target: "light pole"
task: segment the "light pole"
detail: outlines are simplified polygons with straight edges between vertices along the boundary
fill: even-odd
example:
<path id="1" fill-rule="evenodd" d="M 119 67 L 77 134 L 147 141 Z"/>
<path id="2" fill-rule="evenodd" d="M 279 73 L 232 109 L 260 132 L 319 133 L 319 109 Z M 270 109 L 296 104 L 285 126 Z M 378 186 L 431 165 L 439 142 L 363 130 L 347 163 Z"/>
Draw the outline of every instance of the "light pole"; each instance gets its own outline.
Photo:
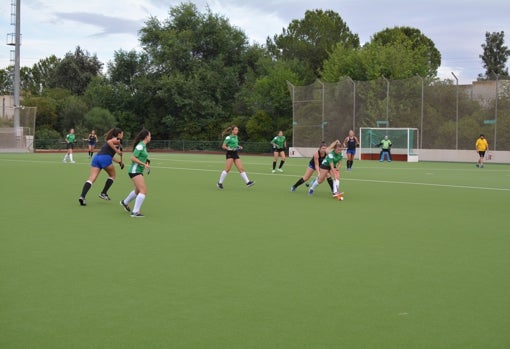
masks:
<path id="1" fill-rule="evenodd" d="M 424 110 L 424 80 L 421 76 L 417 74 L 416 76 L 421 79 L 421 109 L 420 128 L 420 149 L 424 148 L 423 147 L 423 143 L 422 145 L 423 139 L 423 130 Z"/>
<path id="2" fill-rule="evenodd" d="M 321 130 L 321 134 L 322 138 L 320 139 L 324 140 L 324 131 L 325 123 L 324 119 L 325 109 L 325 86 L 323 82 L 319 80 L 316 80 L 321 84 L 322 88 L 322 113 Z"/>
<path id="3" fill-rule="evenodd" d="M 385 80 L 387 84 L 386 99 L 386 127 L 389 127 L 389 97 L 390 83 L 388 79 L 383 75 L 383 79 Z"/>
<path id="4" fill-rule="evenodd" d="M 353 84 L 353 130 L 355 130 L 355 126 L 356 110 L 356 83 L 352 78 L 348 77 L 349 81 Z"/>
<path id="5" fill-rule="evenodd" d="M 458 128 L 459 110 L 459 101 L 458 80 L 457 76 L 452 72 L 451 74 L 452 74 L 456 81 L 456 148 L 454 149 L 458 150 Z"/>
<path id="6" fill-rule="evenodd" d="M 496 151 L 496 144 L 497 130 L 497 126 L 498 108 L 498 101 L 499 95 L 498 90 L 499 74 L 496 74 L 496 91 L 495 106 L 495 110 L 494 129 L 494 151 Z"/>

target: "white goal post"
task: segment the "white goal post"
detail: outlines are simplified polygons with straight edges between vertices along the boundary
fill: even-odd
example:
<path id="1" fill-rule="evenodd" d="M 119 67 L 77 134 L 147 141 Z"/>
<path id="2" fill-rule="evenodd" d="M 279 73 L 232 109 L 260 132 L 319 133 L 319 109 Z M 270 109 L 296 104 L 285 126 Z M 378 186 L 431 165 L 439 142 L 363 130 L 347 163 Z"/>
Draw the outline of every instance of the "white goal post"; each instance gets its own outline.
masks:
<path id="1" fill-rule="evenodd" d="M 417 128 L 375 128 L 363 127 L 360 128 L 359 137 L 360 144 L 359 151 L 359 158 L 362 160 L 378 160 L 380 157 L 380 153 L 381 149 L 379 145 L 386 135 L 392 141 L 391 151 L 392 159 L 397 161 L 418 162 L 418 152 L 417 152 L 419 141 L 419 134 Z"/>

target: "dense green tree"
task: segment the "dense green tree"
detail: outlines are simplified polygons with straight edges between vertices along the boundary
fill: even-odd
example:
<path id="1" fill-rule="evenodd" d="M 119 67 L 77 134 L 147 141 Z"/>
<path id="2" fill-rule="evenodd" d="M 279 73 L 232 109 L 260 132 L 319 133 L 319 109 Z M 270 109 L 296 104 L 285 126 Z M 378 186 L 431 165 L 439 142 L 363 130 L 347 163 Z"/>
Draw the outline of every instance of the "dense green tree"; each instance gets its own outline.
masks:
<path id="1" fill-rule="evenodd" d="M 269 51 L 276 59 L 296 59 L 300 61 L 304 64 L 317 76 L 322 69 L 323 62 L 328 58 L 330 52 L 338 45 L 353 48 L 359 47 L 359 38 L 357 34 L 353 34 L 337 12 L 329 10 L 325 11 L 321 10 L 315 10 L 313 11 L 307 10 L 303 19 L 296 19 L 292 21 L 286 29 L 284 28 L 282 33 L 266 39 L 266 44 Z"/>
<path id="2" fill-rule="evenodd" d="M 145 122 L 158 127 L 160 132 L 165 131 L 164 136 L 169 138 L 178 137 L 194 139 L 212 137 L 219 133 L 219 125 L 231 118 L 236 95 L 245 78 L 247 70 L 245 55 L 249 51 L 246 35 L 240 30 L 234 27 L 224 18 L 210 12 L 200 13 L 193 3 L 184 3 L 170 9 L 170 18 L 162 22 L 154 18 L 149 19 L 141 32 L 140 40 L 150 60 L 151 66 L 147 81 L 143 82 L 147 115 Z"/>
<path id="3" fill-rule="evenodd" d="M 0 95 L 7 95 L 12 93 L 12 80 L 11 76 L 12 76 L 11 70 L 12 72 L 12 67 L 10 67 L 11 69 L 10 71 L 9 68 L 5 69 L 0 69 Z"/>
<path id="4" fill-rule="evenodd" d="M 482 44 L 483 54 L 479 55 L 482 60 L 485 73 L 479 75 L 479 79 L 486 79 L 495 78 L 495 74 L 497 74 L 501 77 L 508 77 L 508 70 L 506 67 L 506 63 L 510 55 L 510 51 L 506 45 L 504 45 L 504 31 L 490 33 L 486 32 L 485 36 L 486 42 Z"/>
<path id="5" fill-rule="evenodd" d="M 353 49 L 339 44 L 325 62 L 321 77 L 326 81 L 337 81 L 343 77 L 350 77 L 355 80 L 372 80 L 383 76 L 389 79 L 406 79 L 418 75 L 424 77 L 436 77 L 438 68 L 441 62 L 440 53 L 435 47 L 434 43 L 417 29 L 406 27 L 396 27 L 392 29 L 387 29 L 375 34 L 370 42 L 366 44 L 360 49 Z"/>
<path id="6" fill-rule="evenodd" d="M 67 89 L 78 95 L 82 95 L 85 91 L 92 78 L 100 74 L 103 64 L 98 59 L 96 55 L 91 56 L 88 52 L 83 50 L 78 46 L 73 53 L 69 51 L 62 60 L 56 65 L 55 69 L 51 72 L 48 83 L 48 87 L 54 88 L 58 87 Z"/>
<path id="7" fill-rule="evenodd" d="M 437 76 L 437 70 L 441 64 L 441 55 L 435 46 L 434 42 L 422 33 L 419 29 L 410 27 L 395 27 L 393 28 L 387 28 L 375 34 L 372 38 L 370 43 L 379 46 L 393 46 L 399 49 L 405 49 L 411 53 L 416 62 L 412 70 L 411 75 L 402 77 L 406 78 L 416 74 L 425 77 L 433 77 Z"/>
<path id="8" fill-rule="evenodd" d="M 57 102 L 54 98 L 48 97 L 42 97 L 35 96 L 24 98 L 23 103 L 26 106 L 32 106 L 37 108 L 36 126 L 36 130 L 40 128 L 55 128 L 57 125 L 58 114 L 57 113 Z"/>
<path id="9" fill-rule="evenodd" d="M 105 134 L 110 129 L 117 126 L 117 121 L 114 115 L 113 115 L 106 109 L 98 107 L 94 107 L 85 114 L 83 122 L 83 126 L 87 129 L 91 130 L 94 129 L 97 134 L 101 135 Z"/>
<path id="10" fill-rule="evenodd" d="M 89 109 L 83 98 L 73 95 L 66 98 L 62 101 L 58 115 L 60 131 L 65 133 L 68 129 L 72 128 L 76 128 L 82 125 L 84 120 L 84 116 Z"/>

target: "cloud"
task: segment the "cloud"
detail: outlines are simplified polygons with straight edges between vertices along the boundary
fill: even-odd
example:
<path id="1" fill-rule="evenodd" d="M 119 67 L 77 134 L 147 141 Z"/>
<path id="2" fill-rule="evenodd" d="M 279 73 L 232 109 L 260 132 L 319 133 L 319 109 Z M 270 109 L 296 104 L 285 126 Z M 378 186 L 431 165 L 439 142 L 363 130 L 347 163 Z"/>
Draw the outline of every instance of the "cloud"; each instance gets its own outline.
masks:
<path id="1" fill-rule="evenodd" d="M 93 26 L 99 28 L 101 31 L 89 35 L 94 36 L 101 36 L 113 34 L 130 34 L 135 35 L 143 27 L 144 23 L 142 20 L 132 20 L 107 16 L 101 14 L 80 12 L 68 13 L 55 13 L 55 15 L 58 19 L 71 21 Z"/>

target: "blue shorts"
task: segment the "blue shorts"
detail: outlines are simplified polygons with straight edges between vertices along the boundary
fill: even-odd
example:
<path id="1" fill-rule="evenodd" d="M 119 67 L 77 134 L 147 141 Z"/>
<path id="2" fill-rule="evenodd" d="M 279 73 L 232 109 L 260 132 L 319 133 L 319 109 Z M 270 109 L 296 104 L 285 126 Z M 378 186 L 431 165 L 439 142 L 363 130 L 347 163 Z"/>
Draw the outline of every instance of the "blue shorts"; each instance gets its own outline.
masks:
<path id="1" fill-rule="evenodd" d="M 350 154 L 355 155 L 356 151 L 356 149 L 347 149 L 346 152 L 346 154 Z"/>
<path id="2" fill-rule="evenodd" d="M 92 166 L 101 169 L 103 169 L 111 165 L 112 165 L 113 161 L 111 156 L 109 155 L 100 154 L 95 156 L 94 156 L 91 163 Z"/>
<path id="3" fill-rule="evenodd" d="M 308 164 L 308 167 L 313 170 L 317 170 L 315 168 L 315 164 Z"/>

